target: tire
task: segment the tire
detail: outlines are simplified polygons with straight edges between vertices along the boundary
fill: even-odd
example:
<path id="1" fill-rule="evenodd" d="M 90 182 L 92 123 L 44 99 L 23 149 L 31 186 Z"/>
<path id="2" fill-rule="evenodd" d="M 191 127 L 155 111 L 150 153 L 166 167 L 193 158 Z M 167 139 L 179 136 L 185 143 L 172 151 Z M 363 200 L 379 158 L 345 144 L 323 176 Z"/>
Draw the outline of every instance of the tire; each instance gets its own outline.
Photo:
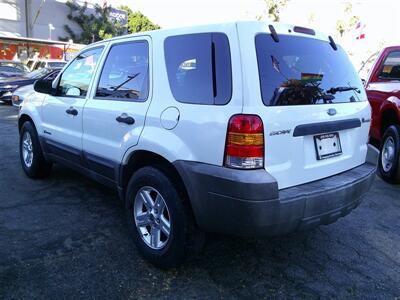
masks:
<path id="1" fill-rule="evenodd" d="M 159 168 L 147 166 L 140 169 L 133 174 L 128 184 L 126 196 L 127 221 L 133 240 L 143 257 L 156 266 L 164 269 L 178 266 L 187 258 L 200 251 L 204 243 L 204 234 L 198 230 L 190 209 L 185 201 L 183 194 L 172 180 L 173 176 L 169 176 L 168 172 L 163 171 Z M 153 201 L 155 214 L 151 218 L 151 204 L 144 204 L 149 200 L 146 196 L 150 196 Z M 156 211 L 157 207 L 163 207 L 163 205 L 156 205 L 163 200 L 165 205 L 163 211 Z M 167 223 L 170 225 L 169 236 L 166 233 Z M 160 234 L 157 234 L 157 230 L 160 230 Z M 139 224 L 148 226 L 137 226 Z"/>
<path id="2" fill-rule="evenodd" d="M 38 136 L 36 130 L 31 122 L 27 121 L 22 126 L 20 132 L 20 143 L 19 147 L 20 153 L 20 159 L 22 167 L 27 176 L 34 179 L 47 177 L 50 173 L 52 164 L 46 161 L 43 155 L 41 147 Z M 27 152 L 30 156 L 31 153 L 30 159 L 27 158 Z"/>
<path id="3" fill-rule="evenodd" d="M 400 126 L 396 125 L 392 125 L 386 129 L 384 135 L 381 149 L 379 159 L 379 167 L 380 173 L 383 179 L 390 183 L 400 183 L 400 162 L 399 158 L 400 152 Z"/>

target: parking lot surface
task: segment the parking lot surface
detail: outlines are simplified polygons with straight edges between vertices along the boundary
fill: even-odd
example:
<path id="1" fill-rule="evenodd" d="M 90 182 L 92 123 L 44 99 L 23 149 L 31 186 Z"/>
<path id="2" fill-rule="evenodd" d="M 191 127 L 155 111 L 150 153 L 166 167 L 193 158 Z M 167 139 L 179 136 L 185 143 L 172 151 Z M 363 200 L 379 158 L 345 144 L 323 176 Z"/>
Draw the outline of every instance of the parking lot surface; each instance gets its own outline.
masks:
<path id="1" fill-rule="evenodd" d="M 50 178 L 43 180 L 32 180 L 27 178 L 20 167 L 18 149 L 17 112 L 15 108 L 0 104 L 0 298 L 119 298 L 196 298 L 200 299 L 215 298 L 243 299 L 266 298 L 377 298 L 394 299 L 400 297 L 400 186 L 392 186 L 377 179 L 363 203 L 353 213 L 333 224 L 313 230 L 270 239 L 236 238 L 216 236 L 210 237 L 204 251 L 200 256 L 175 270 L 161 271 L 144 261 L 135 248 L 124 225 L 124 212 L 116 193 L 78 174 L 60 166 L 55 166 Z"/>

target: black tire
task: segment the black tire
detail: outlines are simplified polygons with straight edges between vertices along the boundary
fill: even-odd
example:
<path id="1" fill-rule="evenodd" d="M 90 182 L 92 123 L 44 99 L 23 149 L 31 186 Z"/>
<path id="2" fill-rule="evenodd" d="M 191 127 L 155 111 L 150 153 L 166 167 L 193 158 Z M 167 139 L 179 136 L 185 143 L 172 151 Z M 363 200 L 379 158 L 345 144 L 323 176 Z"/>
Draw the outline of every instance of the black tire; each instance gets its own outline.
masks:
<path id="1" fill-rule="evenodd" d="M 396 125 L 392 125 L 386 129 L 383 139 L 379 159 L 379 168 L 381 176 L 384 180 L 390 183 L 395 183 L 400 184 L 400 162 L 399 158 L 400 152 L 400 126 Z M 392 163 L 390 167 L 384 167 L 382 158 L 384 154 L 384 149 L 385 145 L 388 140 L 393 141 L 394 147 L 394 155 Z"/>
<path id="2" fill-rule="evenodd" d="M 46 161 L 43 155 L 37 132 L 35 128 L 31 122 L 27 121 L 22 126 L 20 132 L 20 146 L 19 144 L 20 159 L 22 167 L 27 176 L 34 179 L 47 177 L 50 173 L 52 165 L 51 163 Z M 31 146 L 33 155 L 32 162 L 29 166 L 24 159 L 23 148 L 23 139 L 25 134 L 29 134 L 31 141 Z"/>
<path id="3" fill-rule="evenodd" d="M 126 196 L 126 210 L 128 225 L 135 244 L 142 255 L 150 262 L 156 266 L 164 269 L 178 266 L 187 258 L 200 251 L 204 243 L 204 235 L 197 227 L 195 223 L 190 209 L 185 201 L 184 194 L 173 181 L 172 176 L 159 168 L 147 166 L 140 169 L 133 174 L 128 184 Z M 169 238 L 162 249 L 152 249 L 144 240 L 143 235 L 136 226 L 134 214 L 134 208 L 136 195 L 143 187 L 150 187 L 156 189 L 163 198 L 168 209 L 171 226 Z"/>

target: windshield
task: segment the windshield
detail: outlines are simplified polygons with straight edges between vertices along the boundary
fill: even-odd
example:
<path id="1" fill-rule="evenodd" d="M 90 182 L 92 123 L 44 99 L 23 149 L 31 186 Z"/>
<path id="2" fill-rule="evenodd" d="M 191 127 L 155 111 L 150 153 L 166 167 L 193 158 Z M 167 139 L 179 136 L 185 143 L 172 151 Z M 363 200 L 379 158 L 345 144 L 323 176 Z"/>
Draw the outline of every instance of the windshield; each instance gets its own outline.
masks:
<path id="1" fill-rule="evenodd" d="M 41 78 L 48 74 L 51 70 L 47 69 L 39 69 L 34 71 L 33 71 L 27 74 L 26 75 L 27 78 L 32 79 L 36 79 Z"/>
<path id="2" fill-rule="evenodd" d="M 27 72 L 28 70 L 28 69 L 23 63 L 15 62 L 0 62 L 0 70 L 8 72 Z"/>
<path id="3" fill-rule="evenodd" d="M 269 34 L 258 34 L 255 39 L 262 98 L 265 105 L 269 106 L 288 105 L 300 105 L 355 102 L 360 101 L 365 101 L 367 98 L 361 81 L 343 49 L 339 45 L 336 52 L 327 41 L 323 41 L 311 38 L 283 35 L 279 35 L 279 42 L 274 42 Z"/>

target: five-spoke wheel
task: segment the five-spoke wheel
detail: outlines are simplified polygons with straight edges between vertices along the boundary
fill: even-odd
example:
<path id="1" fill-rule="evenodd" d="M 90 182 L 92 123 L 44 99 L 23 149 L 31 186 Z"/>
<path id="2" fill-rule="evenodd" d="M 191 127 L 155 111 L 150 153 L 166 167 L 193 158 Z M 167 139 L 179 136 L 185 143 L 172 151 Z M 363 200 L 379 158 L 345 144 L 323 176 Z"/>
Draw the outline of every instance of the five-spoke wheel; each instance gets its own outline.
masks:
<path id="1" fill-rule="evenodd" d="M 162 195 L 153 187 L 145 186 L 140 189 L 136 194 L 133 212 L 134 213 L 135 223 L 141 237 L 146 244 L 153 249 L 162 249 L 167 243 L 170 236 L 171 222 L 169 210 Z"/>

